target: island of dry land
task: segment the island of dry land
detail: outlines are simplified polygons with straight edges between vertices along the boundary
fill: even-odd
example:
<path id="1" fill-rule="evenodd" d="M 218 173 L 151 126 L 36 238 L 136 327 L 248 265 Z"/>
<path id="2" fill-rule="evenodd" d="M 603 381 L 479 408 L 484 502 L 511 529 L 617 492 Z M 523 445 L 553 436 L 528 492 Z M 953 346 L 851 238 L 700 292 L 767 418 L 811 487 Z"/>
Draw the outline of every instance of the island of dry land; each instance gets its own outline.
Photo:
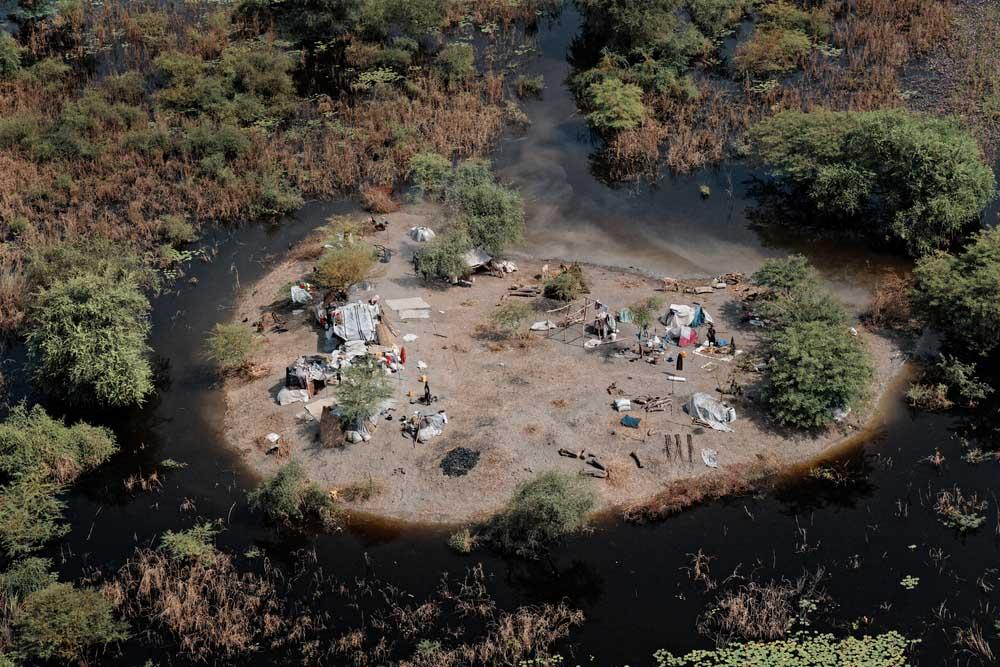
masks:
<path id="1" fill-rule="evenodd" d="M 279 407 L 274 397 L 285 381 L 285 370 L 297 357 L 324 351 L 325 339 L 309 308 L 295 309 L 287 302 L 288 284 L 308 275 L 313 264 L 307 253 L 294 251 L 238 299 L 235 321 L 251 324 L 278 307 L 284 331 L 265 330 L 266 342 L 255 355 L 256 379 L 231 378 L 225 382 L 227 438 L 253 468 L 265 475 L 296 459 L 321 486 L 335 490 L 360 484 L 380 491 L 352 505 L 359 511 L 407 521 L 456 523 L 481 519 L 501 508 L 518 484 L 550 469 L 575 474 L 590 467 L 584 461 L 559 455 L 559 449 L 592 453 L 608 468 L 607 479 L 590 479 L 605 508 L 638 504 L 670 486 L 766 467 L 776 469 L 808 461 L 860 431 L 876 414 L 876 406 L 904 356 L 893 341 L 857 326 L 874 357 L 876 377 L 868 409 L 856 411 L 834 427 L 817 434 L 790 433 L 768 422 L 753 385 L 759 378 L 751 368 L 758 340 L 753 327 L 741 322 L 741 288 L 731 285 L 702 295 L 665 290 L 662 280 L 618 269 L 585 265 L 591 297 L 615 311 L 652 296 L 662 296 L 665 305 L 700 303 L 714 319 L 719 338 L 733 339 L 744 353 L 735 358 L 701 356 L 687 346 L 684 370 L 676 371 L 677 347 L 670 346 L 658 365 L 637 358 L 634 326 L 623 323 L 617 342 L 586 350 L 582 325 L 501 339 L 489 333 L 489 317 L 503 298 L 524 300 L 535 310 L 523 329 L 536 320 L 559 322 L 574 307 L 552 313 L 560 302 L 509 296 L 512 286 L 538 285 L 543 266 L 558 267 L 558 262 L 520 257 L 517 272 L 501 277 L 480 273 L 470 288 L 426 282 L 414 273 L 411 258 L 420 245 L 406 234 L 412 227 L 431 224 L 425 210 L 413 209 L 385 216 L 390 225 L 370 240 L 391 250 L 391 258 L 368 283 L 352 289 L 351 299 L 420 297 L 430 305 L 430 318 L 401 320 L 392 309 L 382 308 L 383 316 L 400 337 L 413 333 L 418 338 L 406 344 L 406 370 L 392 376 L 398 405 L 388 418 L 381 416 L 369 442 L 324 448 L 319 438 L 320 422 L 309 418 L 302 402 Z M 694 391 L 719 396 L 718 387 L 728 388 L 734 373 L 746 391 L 721 397 L 737 410 L 732 432 L 715 431 L 694 424 L 682 407 Z M 401 416 L 445 410 L 449 420 L 442 435 L 420 444 L 402 432 Z M 445 455 L 461 446 L 479 454 L 477 465 L 462 476 L 447 476 L 440 465 Z M 613 399 L 643 396 L 666 398 L 663 411 L 645 412 L 640 405 L 625 414 L 614 411 Z M 438 401 L 429 408 L 411 401 L 424 393 L 420 375 L 426 374 Z M 708 468 L 701 458 L 703 448 L 717 451 L 719 468 Z M 621 425 L 624 415 L 640 418 L 638 429 Z M 265 436 L 273 432 L 282 437 L 277 452 Z M 329 387 L 312 400 L 335 396 L 335 387 Z M 692 435 L 693 461 L 689 460 L 687 436 Z M 668 381 L 670 374 L 682 376 L 687 382 Z"/>

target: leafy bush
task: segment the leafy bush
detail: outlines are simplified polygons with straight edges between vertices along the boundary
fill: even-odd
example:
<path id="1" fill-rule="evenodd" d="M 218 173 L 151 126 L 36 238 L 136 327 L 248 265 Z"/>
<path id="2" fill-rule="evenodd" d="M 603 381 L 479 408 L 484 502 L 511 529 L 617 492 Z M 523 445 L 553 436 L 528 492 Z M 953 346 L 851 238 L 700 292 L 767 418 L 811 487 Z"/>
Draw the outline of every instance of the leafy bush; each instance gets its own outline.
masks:
<path id="1" fill-rule="evenodd" d="M 92 648 L 126 639 L 127 626 L 113 617 L 111 604 L 98 591 L 88 588 L 78 588 L 68 583 L 55 583 L 29 595 L 24 601 L 15 619 L 19 650 L 27 655 L 41 660 L 56 659 L 66 662 L 82 661 Z"/>
<path id="2" fill-rule="evenodd" d="M 52 570 L 52 562 L 49 558 L 29 557 L 14 562 L 0 576 L 0 592 L 6 599 L 17 603 L 34 592 L 44 589 L 57 581 L 57 576 Z"/>
<path id="3" fill-rule="evenodd" d="M 444 79 L 449 86 L 460 84 L 468 80 L 475 72 L 475 53 L 471 44 L 463 43 L 451 43 L 444 47 L 437 56 L 437 63 Z"/>
<path id="4" fill-rule="evenodd" d="M 929 411 L 940 411 L 947 410 L 953 407 L 953 403 L 948 397 L 948 386 L 942 383 L 934 383 L 916 382 L 909 387 L 906 393 L 906 399 L 910 406 L 917 409 Z"/>
<path id="5" fill-rule="evenodd" d="M 544 89 L 544 77 L 541 75 L 530 77 L 522 74 L 515 79 L 514 86 L 517 96 L 521 98 L 533 96 L 540 96 Z"/>
<path id="6" fill-rule="evenodd" d="M 531 309 L 529 305 L 523 302 L 511 300 L 508 300 L 496 307 L 489 317 L 491 321 L 497 329 L 509 335 L 517 330 L 531 314 Z"/>
<path id="7" fill-rule="evenodd" d="M 797 667 L 825 667 L 829 665 L 864 665 L 872 667 L 906 667 L 909 663 L 907 652 L 917 640 L 909 640 L 897 632 L 891 631 L 880 635 L 837 639 L 833 635 L 808 632 L 799 632 L 786 639 L 770 642 L 733 643 L 721 648 L 706 650 L 696 650 L 682 656 L 676 656 L 665 650 L 657 651 L 654 655 L 657 667 L 744 667 L 750 665 L 793 665 Z"/>
<path id="8" fill-rule="evenodd" d="M 608 77 L 591 85 L 588 89 L 588 100 L 591 111 L 587 115 L 588 122 L 599 132 L 617 132 L 634 128 L 640 125 L 648 114 L 642 100 L 643 90 L 638 86 L 624 83 L 616 77 Z"/>
<path id="9" fill-rule="evenodd" d="M 803 64 L 812 48 L 812 43 L 807 35 L 800 31 L 780 28 L 758 28 L 752 38 L 738 47 L 734 59 L 737 69 L 742 73 L 754 75 L 766 75 L 784 72 L 795 69 Z"/>
<path id="10" fill-rule="evenodd" d="M 453 187 L 449 193 L 450 201 L 463 213 L 462 222 L 473 246 L 494 254 L 500 254 L 507 246 L 521 239 L 524 227 L 524 215 L 523 202 L 519 193 L 493 182 Z"/>
<path id="11" fill-rule="evenodd" d="M 692 20 L 702 33 L 717 38 L 729 33 L 745 12 L 748 4 L 745 0 L 687 0 L 686 5 Z"/>
<path id="12" fill-rule="evenodd" d="M 769 335 L 768 347 L 773 359 L 769 367 L 769 381 L 767 400 L 771 415 L 781 424 L 802 428 L 819 428 L 831 422 L 833 410 L 854 406 L 866 392 L 873 373 L 869 354 L 858 338 L 852 336 L 842 327 L 833 327 L 823 321 L 802 321 L 792 323 Z"/>
<path id="13" fill-rule="evenodd" d="M 657 314 L 663 305 L 663 299 L 659 297 L 653 296 L 631 304 L 628 308 L 632 316 L 632 320 L 636 327 L 645 332 L 656 320 Z"/>
<path id="14" fill-rule="evenodd" d="M 309 480 L 303 467 L 297 462 L 293 461 L 282 468 L 272 477 L 264 481 L 259 487 L 248 494 L 249 504 L 253 510 L 264 512 L 270 520 L 285 528 L 294 529 L 302 528 L 308 524 L 317 524 L 326 528 L 336 527 L 338 520 L 338 513 L 335 505 L 328 494 L 314 482 Z"/>
<path id="15" fill-rule="evenodd" d="M 409 176 L 417 192 L 423 196 L 437 196 L 442 195 L 452 173 L 452 166 L 450 161 L 445 157 L 435 153 L 418 153 L 411 158 Z"/>
<path id="16" fill-rule="evenodd" d="M 354 363 L 342 372 L 340 384 L 336 387 L 336 398 L 341 417 L 346 425 L 354 424 L 361 420 L 368 419 L 374 415 L 380 403 L 393 396 L 393 390 L 382 368 L 372 363 L 363 363 L 359 361 Z"/>
<path id="17" fill-rule="evenodd" d="M 424 246 L 415 256 L 415 267 L 417 272 L 422 274 L 426 277 L 432 276 L 444 279 L 460 278 L 469 274 L 471 270 L 464 261 L 464 255 L 471 249 L 472 245 L 466 233 L 459 229 L 438 235 Z"/>
<path id="18" fill-rule="evenodd" d="M 824 4 L 807 8 L 801 8 L 792 3 L 785 0 L 765 4 L 761 9 L 758 23 L 768 27 L 778 27 L 793 30 L 798 30 L 816 39 L 827 39 L 833 32 L 833 18 L 830 5 Z"/>
<path id="19" fill-rule="evenodd" d="M 369 274 L 377 261 L 375 248 L 368 243 L 356 242 L 345 242 L 335 247 L 326 249 L 320 257 L 313 272 L 312 280 L 318 285 L 339 294 L 345 295 L 351 286 L 365 279 Z"/>
<path id="20" fill-rule="evenodd" d="M 209 335 L 206 343 L 207 357 L 213 361 L 223 373 L 245 370 L 248 368 L 254 354 L 259 349 L 261 342 L 260 337 L 244 324 L 238 322 L 216 323 Z"/>
<path id="21" fill-rule="evenodd" d="M 929 323 L 955 343 L 966 349 L 977 350 L 984 356 L 994 350 L 1000 342 L 996 334 L 1000 327 L 1000 227 L 976 235 L 964 250 L 956 254 L 937 253 L 921 259 L 914 270 L 914 287 L 911 294 L 914 308 Z"/>
<path id="22" fill-rule="evenodd" d="M 161 537 L 162 550 L 173 560 L 182 562 L 187 561 L 194 561 L 211 562 L 219 554 L 214 544 L 214 539 L 221 529 L 218 522 L 207 522 L 198 524 L 192 528 L 180 531 L 167 531 Z"/>
<path id="23" fill-rule="evenodd" d="M 554 472 L 547 472 L 519 485 L 504 510 L 491 521 L 486 530 L 487 538 L 501 551 L 528 558 L 536 558 L 543 554 L 553 543 L 586 527 L 587 516 L 596 508 L 596 495 L 582 478 Z"/>
<path id="24" fill-rule="evenodd" d="M 105 406 L 121 406 L 141 404 L 152 390 L 152 372 L 148 361 L 146 339 L 150 326 L 147 316 L 149 302 L 136 285 L 115 280 L 105 275 L 82 275 L 55 283 L 35 296 L 31 309 L 31 327 L 27 335 L 27 343 L 34 365 L 34 373 L 40 386 L 65 388 L 67 399 L 79 402 L 92 401 Z"/>
<path id="25" fill-rule="evenodd" d="M 34 289 L 48 289 L 57 283 L 77 276 L 96 275 L 117 281 L 134 284 L 144 289 L 156 288 L 158 281 L 156 273 L 145 264 L 144 258 L 129 248 L 113 241 L 99 237 L 80 241 L 61 243 L 32 248 L 28 257 L 27 278 Z"/>
<path id="26" fill-rule="evenodd" d="M 6 32 L 0 35 L 0 80 L 11 78 L 14 75 L 21 69 L 21 58 L 23 50 L 14 38 Z"/>
<path id="27" fill-rule="evenodd" d="M 174 215 L 167 215 L 160 219 L 160 233 L 167 242 L 174 246 L 178 246 L 190 243 L 197 239 L 198 235 L 197 231 L 193 225 L 182 217 Z"/>
<path id="28" fill-rule="evenodd" d="M 458 530 L 450 535 L 448 539 L 448 546 L 457 553 L 464 554 L 471 553 L 475 547 L 477 542 L 477 536 L 467 527 Z"/>
<path id="29" fill-rule="evenodd" d="M 978 379 L 976 375 L 976 364 L 966 363 L 951 355 L 941 355 L 934 365 L 924 371 L 919 379 L 911 385 L 906 395 L 911 406 L 920 409 L 932 411 L 949 410 L 956 401 L 967 407 L 973 407 L 993 393 L 993 389 L 989 384 Z"/>
<path id="30" fill-rule="evenodd" d="M 569 302 L 589 292 L 589 286 L 584 275 L 582 267 L 578 265 L 572 265 L 549 279 L 544 283 L 544 293 L 546 297 Z"/>
<path id="31" fill-rule="evenodd" d="M 805 196 L 818 211 L 837 217 L 850 217 L 866 221 L 861 231 L 872 236 L 888 236 L 903 244 L 911 254 L 920 255 L 947 244 L 974 221 L 995 193 L 995 179 L 974 139 L 954 119 L 923 116 L 900 110 L 868 112 L 782 112 L 756 125 L 749 134 L 758 160 L 771 166 L 774 173 Z"/>
<path id="32" fill-rule="evenodd" d="M 65 503 L 57 497 L 63 489 L 62 485 L 48 479 L 37 472 L 19 477 L 0 488 L 0 543 L 9 555 L 16 556 L 30 553 L 51 541 L 65 536 L 71 528 L 62 522 Z"/>
<path id="33" fill-rule="evenodd" d="M 22 405 L 12 408 L 6 420 L 0 424 L 0 472 L 10 477 L 19 477 L 36 473 L 47 479 L 60 483 L 71 483 L 82 473 L 92 470 L 106 461 L 117 451 L 116 439 L 108 429 L 82 423 L 66 426 L 62 421 L 51 418 L 39 404 L 29 411 Z"/>

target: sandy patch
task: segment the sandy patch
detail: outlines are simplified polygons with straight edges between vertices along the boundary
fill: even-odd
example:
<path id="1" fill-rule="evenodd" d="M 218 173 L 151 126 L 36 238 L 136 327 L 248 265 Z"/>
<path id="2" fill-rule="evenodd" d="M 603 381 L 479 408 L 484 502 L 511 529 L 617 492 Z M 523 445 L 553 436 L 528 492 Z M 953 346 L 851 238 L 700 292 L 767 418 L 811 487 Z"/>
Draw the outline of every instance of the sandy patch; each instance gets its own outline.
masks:
<path id="1" fill-rule="evenodd" d="M 255 362 L 270 369 L 266 376 L 250 382 L 231 380 L 226 385 L 228 442 L 242 451 L 250 465 L 265 475 L 292 458 L 302 462 L 315 480 L 330 489 L 371 478 L 383 482 L 386 491 L 356 508 L 397 519 L 428 522 L 460 522 L 487 515 L 501 506 L 517 484 L 546 469 L 577 474 L 586 464 L 557 455 L 560 448 L 593 452 L 611 469 L 610 479 L 591 481 L 606 506 L 626 504 L 652 496 L 669 481 L 716 473 L 701 462 L 701 448 L 716 449 L 721 468 L 763 461 L 779 465 L 801 463 L 860 430 L 869 414 L 860 414 L 818 436 L 790 435 L 772 428 L 757 405 L 752 388 L 739 398 L 726 397 L 739 414 L 732 434 L 695 427 L 681 407 L 695 390 L 716 394 L 717 386 L 727 387 L 736 365 L 697 356 L 687 347 L 684 371 L 676 372 L 674 363 L 654 365 L 634 359 L 634 328 L 625 323 L 618 344 L 586 351 L 581 327 L 534 335 L 528 341 L 499 344 L 477 332 L 512 284 L 532 284 L 544 261 L 519 261 L 520 271 L 503 279 L 481 274 L 472 288 L 431 286 L 413 275 L 410 259 L 417 245 L 405 235 L 410 226 L 434 223 L 428 217 L 410 212 L 389 214 L 390 228 L 371 240 L 393 250 L 390 263 L 382 264 L 369 289 L 354 291 L 362 299 L 378 293 L 383 300 L 418 296 L 431 305 L 431 319 L 400 321 L 388 310 L 388 319 L 400 335 L 417 334 L 415 342 L 406 343 L 408 368 L 393 378 L 400 404 L 391 421 L 381 420 L 370 442 L 331 449 L 319 446 L 317 422 L 302 420 L 303 403 L 280 407 L 273 399 L 284 380 L 285 367 L 299 355 L 323 351 L 323 338 L 307 311 L 293 316 L 289 307 L 281 310 L 289 331 L 270 334 Z M 715 319 L 719 337 L 732 338 L 752 357 L 756 333 L 738 324 L 738 298 L 730 288 L 699 296 L 657 291 L 658 281 L 623 271 L 586 266 L 592 294 L 614 310 L 659 293 L 667 303 L 702 303 Z M 283 286 L 309 272 L 312 263 L 287 259 L 241 296 L 235 320 L 253 322 L 283 296 Z M 420 372 L 426 372 L 439 402 L 432 408 L 446 410 L 450 420 L 444 435 L 422 445 L 402 435 L 397 417 L 427 407 L 410 404 L 407 393 L 421 394 Z M 628 412 L 642 420 L 638 429 L 624 428 L 611 404 L 614 397 L 663 396 L 672 400 L 664 412 Z M 860 330 L 876 359 L 879 395 L 900 364 L 901 356 L 891 340 Z M 442 456 L 459 445 L 480 452 L 479 464 L 463 477 L 448 477 L 439 467 Z M 280 433 L 287 453 L 266 455 L 266 433 Z M 542 312 L 553 304 L 538 301 L 538 320 L 560 317 Z M 683 461 L 676 458 L 675 434 L 681 437 Z M 694 461 L 688 461 L 687 435 L 692 434 Z M 667 381 L 667 372 L 685 376 L 685 383 Z M 637 453 L 644 467 L 638 468 L 629 453 Z M 613 384 L 623 393 L 608 394 L 607 388 Z M 429 365 L 426 371 L 417 370 L 418 359 Z M 755 376 L 742 376 L 749 389 Z M 615 348 L 630 349 L 621 356 Z"/>

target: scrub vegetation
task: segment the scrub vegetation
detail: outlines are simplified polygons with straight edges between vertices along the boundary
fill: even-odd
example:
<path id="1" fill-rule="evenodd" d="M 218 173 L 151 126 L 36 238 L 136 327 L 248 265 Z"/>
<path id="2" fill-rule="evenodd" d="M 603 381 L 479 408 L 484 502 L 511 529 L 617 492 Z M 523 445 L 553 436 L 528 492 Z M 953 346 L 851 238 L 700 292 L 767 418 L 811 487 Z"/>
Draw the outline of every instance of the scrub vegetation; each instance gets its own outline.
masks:
<path id="1" fill-rule="evenodd" d="M 765 395 L 770 414 L 780 424 L 797 428 L 814 429 L 826 426 L 834 420 L 835 413 L 856 407 L 867 394 L 874 374 L 870 355 L 862 342 L 849 331 L 846 309 L 821 287 L 816 273 L 803 256 L 793 256 L 780 260 L 767 260 L 751 279 L 762 289 L 752 307 L 755 314 L 765 321 L 764 338 L 769 359 Z"/>

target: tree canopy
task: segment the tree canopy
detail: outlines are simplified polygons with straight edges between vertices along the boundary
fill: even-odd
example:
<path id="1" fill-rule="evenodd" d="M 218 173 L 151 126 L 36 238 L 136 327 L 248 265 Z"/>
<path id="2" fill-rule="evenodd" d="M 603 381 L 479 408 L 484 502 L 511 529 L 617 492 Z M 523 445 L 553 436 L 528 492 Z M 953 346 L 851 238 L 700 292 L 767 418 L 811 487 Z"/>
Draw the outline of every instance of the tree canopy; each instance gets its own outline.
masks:
<path id="1" fill-rule="evenodd" d="M 833 112 L 820 110 L 807 113 L 787 111 L 765 120 L 751 130 L 750 137 L 757 159 L 771 168 L 773 173 L 800 191 L 817 210 L 834 217 L 857 219 L 861 232 L 871 236 L 885 236 L 902 244 L 912 255 L 921 255 L 951 242 L 976 219 L 995 193 L 995 179 L 973 137 L 953 119 L 928 117 L 901 110 L 866 112 Z"/>
<path id="2" fill-rule="evenodd" d="M 56 282 L 36 295 L 31 310 L 32 325 L 26 341 L 34 364 L 35 377 L 42 387 L 64 387 L 66 399 L 77 402 L 90 402 L 113 407 L 141 404 L 153 389 L 151 368 L 146 355 L 149 350 L 146 340 L 150 327 L 147 317 L 149 301 L 136 284 L 97 274 L 84 274 Z"/>
<path id="3" fill-rule="evenodd" d="M 939 252 L 920 259 L 914 271 L 915 282 L 911 297 L 916 310 L 932 325 L 954 341 L 985 354 L 995 349 L 1000 342 L 997 333 L 1000 329 L 1000 229 L 995 228 L 977 234 L 964 250 L 956 254 Z"/>

